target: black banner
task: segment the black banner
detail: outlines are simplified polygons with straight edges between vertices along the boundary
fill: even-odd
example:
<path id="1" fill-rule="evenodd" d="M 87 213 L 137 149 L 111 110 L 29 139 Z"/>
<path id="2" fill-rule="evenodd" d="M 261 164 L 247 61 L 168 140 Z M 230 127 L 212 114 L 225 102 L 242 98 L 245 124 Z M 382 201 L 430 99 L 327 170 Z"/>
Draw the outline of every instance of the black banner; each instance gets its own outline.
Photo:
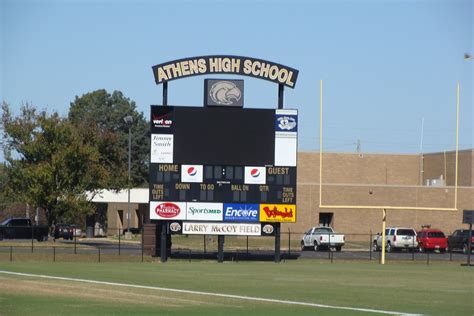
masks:
<path id="1" fill-rule="evenodd" d="M 192 76 L 218 73 L 243 75 L 266 80 L 292 88 L 295 87 L 298 75 L 298 70 L 276 63 L 264 60 L 249 57 L 226 55 L 215 55 L 211 56 L 206 56 L 192 57 L 166 62 L 152 67 L 156 84 L 160 84 L 169 81 Z"/>

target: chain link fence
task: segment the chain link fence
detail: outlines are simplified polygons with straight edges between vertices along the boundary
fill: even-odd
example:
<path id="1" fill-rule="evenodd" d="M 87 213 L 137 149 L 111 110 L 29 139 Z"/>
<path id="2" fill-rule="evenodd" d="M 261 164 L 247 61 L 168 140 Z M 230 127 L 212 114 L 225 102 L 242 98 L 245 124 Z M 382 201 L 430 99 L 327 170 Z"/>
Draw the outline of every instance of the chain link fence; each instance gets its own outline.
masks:
<path id="1" fill-rule="evenodd" d="M 132 229 L 130 239 L 125 239 L 125 233 L 127 229 L 120 228 L 108 229 L 115 234 L 105 237 L 85 238 L 85 234 L 74 234 L 70 236 L 58 237 L 49 236 L 46 241 L 38 241 L 34 234 L 29 235 L 29 239 L 4 239 L 0 241 L 0 261 L 36 261 L 64 262 L 73 261 L 96 262 L 118 262 L 122 261 L 143 262 L 149 262 L 156 261 L 159 253 L 156 248 L 160 243 L 157 235 L 151 244 L 144 242 L 143 229 Z M 363 234 L 345 234 L 344 244 L 340 252 L 333 248 L 320 248 L 316 251 L 310 247 L 302 250 L 302 240 L 304 232 L 281 231 L 280 244 L 281 260 L 295 259 L 341 261 L 362 260 L 375 262 L 380 260 L 381 252 L 374 250 L 374 242 L 376 235 L 371 233 Z M 275 249 L 275 237 L 225 236 L 224 249 L 224 260 L 273 260 Z M 213 260 L 217 258 L 218 248 L 218 237 L 209 235 L 172 235 L 171 258 L 191 260 Z M 432 264 L 436 262 L 465 262 L 468 256 L 462 252 L 449 251 L 445 253 L 441 251 L 419 251 L 415 240 L 411 246 L 386 254 L 386 261 L 411 261 Z"/>

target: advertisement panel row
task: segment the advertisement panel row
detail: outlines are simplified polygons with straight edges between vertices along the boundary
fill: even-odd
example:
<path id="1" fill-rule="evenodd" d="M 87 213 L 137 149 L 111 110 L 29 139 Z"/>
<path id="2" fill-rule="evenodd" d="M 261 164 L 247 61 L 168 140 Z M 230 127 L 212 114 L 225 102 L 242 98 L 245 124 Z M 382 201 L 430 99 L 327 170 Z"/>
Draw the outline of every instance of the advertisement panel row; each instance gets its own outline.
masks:
<path id="1" fill-rule="evenodd" d="M 229 203 L 182 202 L 172 202 L 174 201 L 160 202 L 152 201 L 150 204 L 150 219 L 159 220 L 185 220 L 198 221 L 255 222 L 296 222 L 296 205 L 288 204 L 251 204 Z"/>

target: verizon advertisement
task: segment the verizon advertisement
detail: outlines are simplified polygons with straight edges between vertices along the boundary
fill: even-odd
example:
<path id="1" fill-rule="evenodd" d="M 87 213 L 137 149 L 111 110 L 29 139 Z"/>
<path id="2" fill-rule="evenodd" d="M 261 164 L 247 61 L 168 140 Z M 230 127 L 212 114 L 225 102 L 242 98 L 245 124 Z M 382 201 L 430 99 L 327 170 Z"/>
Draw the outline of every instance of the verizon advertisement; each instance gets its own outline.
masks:
<path id="1" fill-rule="evenodd" d="M 192 222 L 183 222 L 182 232 L 183 234 L 206 235 L 224 235 L 247 236 L 261 236 L 261 224 L 252 224 L 230 223 L 214 223 Z"/>
<path id="2" fill-rule="evenodd" d="M 186 202 L 155 202 L 151 201 L 150 204 L 150 219 L 169 220 L 182 219 L 186 219 Z"/>

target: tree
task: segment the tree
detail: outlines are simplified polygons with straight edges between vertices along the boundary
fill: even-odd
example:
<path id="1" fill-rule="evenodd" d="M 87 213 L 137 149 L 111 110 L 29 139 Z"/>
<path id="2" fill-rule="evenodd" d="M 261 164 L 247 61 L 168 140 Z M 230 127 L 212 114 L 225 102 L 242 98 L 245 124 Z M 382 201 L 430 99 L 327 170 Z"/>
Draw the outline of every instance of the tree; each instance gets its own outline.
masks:
<path id="1" fill-rule="evenodd" d="M 89 138 L 85 138 L 85 133 L 56 113 L 49 115 L 44 111 L 38 112 L 35 107 L 27 104 L 21 107 L 21 114 L 17 117 L 13 117 L 7 104 L 3 102 L 2 109 L 2 123 L 5 157 L 6 161 L 5 165 L 8 181 L 6 188 L 11 196 L 15 196 L 16 200 L 44 209 L 49 226 L 59 219 L 70 220 L 95 212 L 93 206 L 86 195 L 87 191 L 91 192 L 104 187 L 109 176 L 108 170 L 101 163 L 101 156 L 99 150 L 100 141 L 90 132 Z"/>
<path id="2" fill-rule="evenodd" d="M 69 111 L 69 117 L 70 121 L 84 131 L 89 131 L 94 130 L 98 137 L 100 144 L 101 161 L 107 168 L 112 175 L 111 184 L 117 187 L 121 186 L 124 187 L 127 181 L 128 171 L 128 128 L 123 119 L 124 117 L 129 115 L 133 117 L 133 123 L 131 129 L 132 136 L 131 165 L 131 185 L 136 186 L 146 186 L 148 182 L 149 152 L 150 137 L 149 134 L 149 126 L 142 113 L 137 112 L 135 102 L 123 96 L 122 92 L 116 90 L 110 95 L 106 90 L 102 89 L 85 94 L 80 97 L 76 96 L 75 100 L 71 103 Z"/>

